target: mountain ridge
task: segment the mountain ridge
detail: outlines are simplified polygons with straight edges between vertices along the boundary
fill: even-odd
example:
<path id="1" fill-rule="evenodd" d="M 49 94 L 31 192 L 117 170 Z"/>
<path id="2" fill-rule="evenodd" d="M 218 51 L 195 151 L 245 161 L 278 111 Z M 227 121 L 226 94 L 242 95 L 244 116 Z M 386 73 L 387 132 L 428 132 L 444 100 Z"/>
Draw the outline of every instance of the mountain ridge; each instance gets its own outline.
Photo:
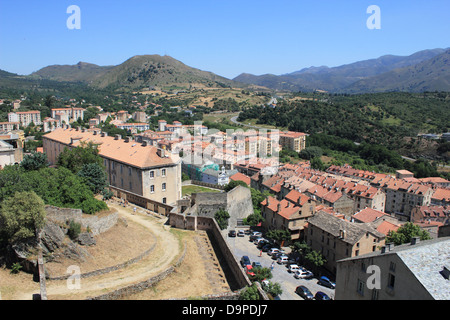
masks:
<path id="1" fill-rule="evenodd" d="M 353 84 L 359 81 L 398 69 L 412 66 L 433 58 L 446 52 L 450 48 L 444 49 L 439 48 L 419 51 L 407 56 L 384 55 L 378 58 L 359 61 L 352 63 L 330 68 L 326 66 L 304 68 L 300 70 L 280 75 L 267 74 L 259 75 L 254 75 L 247 73 L 243 73 L 232 80 L 268 87 L 275 90 L 302 91 L 306 91 L 323 90 L 331 92 L 343 92 Z M 450 87 L 443 87 L 450 91 Z"/>

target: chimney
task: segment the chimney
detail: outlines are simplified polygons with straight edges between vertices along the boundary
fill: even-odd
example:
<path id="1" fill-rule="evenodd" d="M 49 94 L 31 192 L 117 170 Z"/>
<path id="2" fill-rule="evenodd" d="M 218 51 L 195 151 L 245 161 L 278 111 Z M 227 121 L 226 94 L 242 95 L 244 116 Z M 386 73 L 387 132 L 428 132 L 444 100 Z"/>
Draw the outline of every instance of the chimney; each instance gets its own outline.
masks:
<path id="1" fill-rule="evenodd" d="M 115 140 L 119 140 L 123 137 L 119 134 L 116 134 L 115 136 Z"/>
<path id="2" fill-rule="evenodd" d="M 125 143 L 129 143 L 130 141 L 130 136 L 129 138 L 128 136 L 124 138 Z"/>
<path id="3" fill-rule="evenodd" d="M 142 141 L 142 146 L 145 147 L 149 145 L 149 142 L 145 140 Z"/>
<path id="4" fill-rule="evenodd" d="M 277 208 L 277 212 L 280 212 L 281 210 L 281 205 L 282 204 L 278 203 Z"/>
<path id="5" fill-rule="evenodd" d="M 157 154 L 162 158 L 166 157 L 165 156 L 165 150 L 163 149 L 158 149 Z"/>
<path id="6" fill-rule="evenodd" d="M 101 137 L 105 137 L 109 135 L 106 133 L 106 132 L 102 132 L 100 133 Z"/>
<path id="7" fill-rule="evenodd" d="M 394 243 L 388 243 L 387 245 L 386 243 L 386 248 L 388 251 L 392 251 L 394 248 Z"/>
<path id="8" fill-rule="evenodd" d="M 411 240 L 411 245 L 415 245 L 419 243 L 420 241 L 420 237 L 412 237 Z"/>

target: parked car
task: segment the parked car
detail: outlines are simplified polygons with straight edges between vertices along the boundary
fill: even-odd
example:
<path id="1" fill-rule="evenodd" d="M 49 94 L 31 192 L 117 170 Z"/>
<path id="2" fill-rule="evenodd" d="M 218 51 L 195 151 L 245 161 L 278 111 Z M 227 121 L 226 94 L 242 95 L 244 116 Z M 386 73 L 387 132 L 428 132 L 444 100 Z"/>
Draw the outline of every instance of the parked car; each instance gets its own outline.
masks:
<path id="1" fill-rule="evenodd" d="M 264 239 L 265 240 L 260 241 L 259 243 L 258 241 L 257 248 L 260 249 L 261 249 L 265 246 L 269 244 L 269 241 Z"/>
<path id="2" fill-rule="evenodd" d="M 270 244 L 266 244 L 262 247 L 262 251 L 264 252 L 268 252 L 272 247 L 273 246 L 269 243 Z"/>
<path id="3" fill-rule="evenodd" d="M 328 279 L 327 277 L 323 276 L 319 278 L 318 284 L 319 284 L 326 287 L 333 289 L 335 289 L 335 283 Z"/>
<path id="4" fill-rule="evenodd" d="M 272 248 L 268 251 L 268 255 L 272 255 L 276 253 L 279 253 L 280 251 L 280 250 L 276 248 Z"/>
<path id="5" fill-rule="evenodd" d="M 315 294 L 315 300 L 332 300 L 328 295 L 323 292 L 319 291 Z"/>
<path id="6" fill-rule="evenodd" d="M 252 267 L 255 268 L 262 268 L 262 266 L 260 262 L 255 261 L 252 263 Z"/>
<path id="7" fill-rule="evenodd" d="M 260 232 L 254 232 L 250 235 L 249 240 L 252 241 L 253 241 L 258 238 L 262 237 L 262 233 Z"/>
<path id="8" fill-rule="evenodd" d="M 277 263 L 280 264 L 286 264 L 289 259 L 287 256 L 281 256 L 277 259 Z"/>
<path id="9" fill-rule="evenodd" d="M 252 265 L 246 265 L 245 268 L 246 274 L 251 276 L 255 276 L 255 272 L 254 274 Z"/>
<path id="10" fill-rule="evenodd" d="M 295 272 L 294 277 L 298 279 L 310 279 L 314 277 L 314 274 L 312 272 L 305 269 L 300 268 L 300 269 Z"/>
<path id="11" fill-rule="evenodd" d="M 288 269 L 288 272 L 293 273 L 294 273 L 300 270 L 300 267 L 299 266 L 295 264 L 291 264 Z"/>
<path id="12" fill-rule="evenodd" d="M 313 300 L 314 298 L 314 297 L 311 292 L 307 287 L 303 286 L 297 286 L 295 292 L 299 295 L 304 299 L 307 300 Z"/>
<path id="13" fill-rule="evenodd" d="M 277 252 L 273 254 L 272 255 L 272 259 L 275 260 L 276 260 L 281 257 L 287 257 L 287 255 L 285 253 L 281 252 Z"/>
<path id="14" fill-rule="evenodd" d="M 297 261 L 291 258 L 289 258 L 285 265 L 287 266 L 285 267 L 289 268 L 290 265 L 293 264 L 298 264 Z"/>
<path id="15" fill-rule="evenodd" d="M 228 234 L 229 237 L 236 237 L 236 231 L 234 230 L 230 230 Z"/>
<path id="16" fill-rule="evenodd" d="M 245 233 L 244 230 L 239 230 L 237 234 L 238 237 L 244 237 Z"/>
<path id="17" fill-rule="evenodd" d="M 241 260 L 240 261 L 240 262 L 243 268 L 244 267 L 248 265 L 252 265 L 251 264 L 250 260 L 248 256 L 242 256 Z"/>
<path id="18" fill-rule="evenodd" d="M 254 240 L 254 244 L 257 245 L 262 242 L 267 241 L 266 239 L 262 238 L 258 238 Z"/>

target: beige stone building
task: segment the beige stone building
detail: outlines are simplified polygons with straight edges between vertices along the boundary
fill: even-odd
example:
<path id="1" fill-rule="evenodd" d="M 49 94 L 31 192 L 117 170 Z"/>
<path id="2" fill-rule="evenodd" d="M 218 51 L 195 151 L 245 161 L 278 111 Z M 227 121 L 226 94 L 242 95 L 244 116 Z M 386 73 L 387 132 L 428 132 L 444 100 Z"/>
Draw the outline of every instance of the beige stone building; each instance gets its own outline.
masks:
<path id="1" fill-rule="evenodd" d="M 336 261 L 350 257 L 354 257 L 379 250 L 385 243 L 385 235 L 379 232 L 373 228 L 365 224 L 359 223 L 353 223 L 335 216 L 329 213 L 319 211 L 313 217 L 309 218 L 304 240 L 312 249 L 321 253 L 326 260 L 325 268 L 336 275 Z"/>
<path id="2" fill-rule="evenodd" d="M 99 154 L 102 158 L 108 176 L 108 180 L 111 186 L 164 204 L 175 204 L 177 200 L 181 199 L 181 162 L 178 155 L 170 154 L 166 151 L 147 144 L 147 142 L 138 143 L 128 138 L 123 139 L 120 135 L 114 137 L 110 137 L 96 129 L 92 130 L 69 128 L 65 126 L 43 136 L 43 148 L 48 157 L 50 164 L 56 164 L 59 154 L 66 148 L 73 148 L 85 143 L 91 142 L 98 146 Z"/>
<path id="3" fill-rule="evenodd" d="M 412 239 L 411 243 L 398 246 L 388 245 L 381 250 L 361 256 L 344 259 L 337 262 L 337 269 L 335 299 L 340 300 L 450 300 L 449 265 L 450 237 L 424 241 L 419 241 L 417 237 Z"/>

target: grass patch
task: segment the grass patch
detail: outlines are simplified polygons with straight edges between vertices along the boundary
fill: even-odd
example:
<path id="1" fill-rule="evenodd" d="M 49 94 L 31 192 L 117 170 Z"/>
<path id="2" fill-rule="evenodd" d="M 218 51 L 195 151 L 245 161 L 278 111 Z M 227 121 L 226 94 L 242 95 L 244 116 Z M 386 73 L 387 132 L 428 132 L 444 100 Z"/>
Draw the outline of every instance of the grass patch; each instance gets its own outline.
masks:
<path id="1" fill-rule="evenodd" d="M 216 193 L 221 192 L 221 190 L 213 189 L 205 187 L 193 185 L 189 185 L 187 186 L 183 186 L 182 189 L 182 194 L 183 196 L 190 195 L 193 193 L 216 192 Z"/>

